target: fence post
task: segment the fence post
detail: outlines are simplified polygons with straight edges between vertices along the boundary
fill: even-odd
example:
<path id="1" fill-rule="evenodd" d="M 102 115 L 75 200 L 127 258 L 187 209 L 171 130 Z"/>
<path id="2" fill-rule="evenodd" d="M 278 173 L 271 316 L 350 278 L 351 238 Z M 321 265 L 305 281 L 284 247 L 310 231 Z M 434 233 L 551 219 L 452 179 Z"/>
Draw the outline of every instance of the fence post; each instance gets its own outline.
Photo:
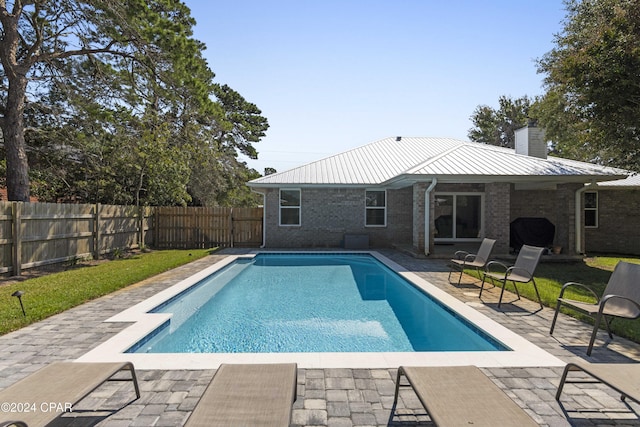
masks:
<path id="1" fill-rule="evenodd" d="M 94 252 L 93 256 L 96 260 L 100 258 L 100 242 L 101 238 L 100 225 L 100 213 L 101 207 L 100 203 L 95 203 L 94 227 L 94 248 L 93 252 Z"/>
<path id="2" fill-rule="evenodd" d="M 160 249 L 159 241 L 160 237 L 160 232 L 159 228 L 160 220 L 159 218 L 160 214 L 160 210 L 158 206 L 157 206 L 155 207 L 154 208 L 154 221 L 153 225 L 154 237 L 153 244 L 156 249 Z"/>
<path id="3" fill-rule="evenodd" d="M 12 202 L 12 212 L 13 242 L 12 249 L 13 247 L 12 260 L 13 266 L 12 270 L 14 276 L 21 276 L 21 242 L 22 238 L 21 233 L 21 218 L 22 202 Z"/>
<path id="4" fill-rule="evenodd" d="M 233 206 L 229 211 L 229 237 L 230 247 L 233 248 L 234 246 L 234 225 L 233 210 Z"/>
<path id="5" fill-rule="evenodd" d="M 138 237 L 137 235 L 139 249 L 142 250 L 144 246 L 144 207 L 142 206 L 138 206 Z"/>

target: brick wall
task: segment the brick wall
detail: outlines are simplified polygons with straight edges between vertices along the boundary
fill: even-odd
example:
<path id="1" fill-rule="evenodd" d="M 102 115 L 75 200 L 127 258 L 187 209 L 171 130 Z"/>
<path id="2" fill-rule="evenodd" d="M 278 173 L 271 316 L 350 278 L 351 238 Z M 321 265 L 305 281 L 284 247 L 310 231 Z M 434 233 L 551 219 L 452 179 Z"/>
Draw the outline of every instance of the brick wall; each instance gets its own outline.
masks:
<path id="1" fill-rule="evenodd" d="M 368 234 L 371 247 L 387 247 L 393 244 L 412 245 L 416 250 L 423 251 L 425 242 L 424 225 L 424 192 L 430 183 L 418 183 L 410 187 L 398 190 L 387 190 L 387 227 L 365 227 L 364 188 L 302 189 L 301 226 L 282 226 L 278 225 L 279 211 L 279 189 L 270 189 L 266 191 L 265 207 L 266 217 L 265 230 L 267 247 L 341 247 L 346 233 Z M 503 183 L 482 184 L 438 184 L 431 194 L 433 207 L 433 195 L 438 192 L 485 192 L 484 236 L 497 239 L 496 254 L 509 253 L 509 223 L 519 217 L 546 217 L 556 226 L 554 244 L 563 247 L 563 254 L 575 254 L 575 193 L 582 184 L 563 184 L 548 190 L 532 190 L 516 189 L 513 184 Z M 640 207 L 640 190 L 624 193 L 615 200 L 601 199 L 601 226 L 598 230 L 589 229 L 586 238 L 587 248 L 592 251 L 598 248 L 624 253 L 639 253 L 638 242 L 639 227 L 633 227 L 631 220 Z M 613 230 L 627 224 L 629 229 L 617 234 Z M 630 220 L 620 220 L 622 211 Z M 612 236 L 619 236 L 615 245 L 611 242 Z M 629 239 L 623 236 L 636 236 Z M 433 221 L 433 209 L 430 216 Z"/>
<path id="2" fill-rule="evenodd" d="M 509 240 L 510 238 L 509 227 L 511 220 L 510 216 L 511 194 L 510 183 L 487 183 L 485 187 L 485 237 L 496 239 L 496 243 L 494 247 L 494 254 L 505 254 L 509 253 Z"/>
<path id="3" fill-rule="evenodd" d="M 510 198 L 511 202 L 511 221 L 521 217 L 543 217 L 548 219 L 555 227 L 554 245 L 562 246 L 562 254 L 575 254 L 575 193 L 583 184 L 561 184 L 554 190 L 519 190 L 512 187 Z"/>
<path id="4" fill-rule="evenodd" d="M 640 255 L 640 190 L 636 189 L 616 190 L 598 190 L 598 228 L 585 228 L 585 249 L 588 254 L 596 252 Z"/>
<path id="5" fill-rule="evenodd" d="M 266 247 L 341 247 L 345 233 L 368 234 L 371 247 L 387 247 L 394 243 L 411 244 L 413 216 L 412 191 L 411 187 L 398 190 L 387 190 L 387 227 L 365 227 L 365 188 L 341 188 L 323 189 L 301 188 L 301 226 L 282 226 L 278 225 L 279 211 L 279 189 L 267 189 L 265 204 L 266 214 L 265 230 L 266 234 Z"/>

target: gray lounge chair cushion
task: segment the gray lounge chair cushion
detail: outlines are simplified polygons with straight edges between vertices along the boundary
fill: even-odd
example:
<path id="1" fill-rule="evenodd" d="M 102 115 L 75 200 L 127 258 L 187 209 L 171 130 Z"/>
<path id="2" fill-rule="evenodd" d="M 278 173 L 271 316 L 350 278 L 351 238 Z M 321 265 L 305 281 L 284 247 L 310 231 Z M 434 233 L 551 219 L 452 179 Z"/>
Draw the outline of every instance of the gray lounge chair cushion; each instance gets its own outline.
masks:
<path id="1" fill-rule="evenodd" d="M 631 398 L 633 400 L 640 403 L 640 363 L 627 363 L 623 364 L 605 363 L 595 364 L 582 361 L 577 361 L 568 364 L 565 368 L 556 395 L 556 399 L 559 400 L 565 383 L 579 383 L 584 381 L 567 380 L 567 376 L 570 371 L 582 371 L 619 392 L 622 396 Z"/>
<path id="2" fill-rule="evenodd" d="M 297 376 L 297 364 L 222 364 L 217 371 L 186 424 L 191 427 L 196 426 L 210 427 L 217 426 L 289 426 L 291 418 L 292 405 L 296 398 Z"/>
<path id="3" fill-rule="evenodd" d="M 0 412 L 0 422 L 8 421 L 17 419 L 26 423 L 30 426 L 44 426 L 64 413 L 65 407 L 48 409 L 49 403 L 74 404 L 81 400 L 102 384 L 110 379 L 117 373 L 124 370 L 129 371 L 131 375 L 127 380 L 132 381 L 136 392 L 136 397 L 140 397 L 138 385 L 133 365 L 129 362 L 99 363 L 54 362 L 28 376 L 0 392 L 0 402 L 29 404 L 30 410 L 18 413 Z"/>
<path id="4" fill-rule="evenodd" d="M 512 400 L 476 366 L 455 366 L 453 367 L 399 367 L 398 382 L 401 374 L 405 375 L 433 422 L 440 426 L 456 426 L 493 427 L 497 426 L 506 427 L 539 426 L 527 413 Z"/>

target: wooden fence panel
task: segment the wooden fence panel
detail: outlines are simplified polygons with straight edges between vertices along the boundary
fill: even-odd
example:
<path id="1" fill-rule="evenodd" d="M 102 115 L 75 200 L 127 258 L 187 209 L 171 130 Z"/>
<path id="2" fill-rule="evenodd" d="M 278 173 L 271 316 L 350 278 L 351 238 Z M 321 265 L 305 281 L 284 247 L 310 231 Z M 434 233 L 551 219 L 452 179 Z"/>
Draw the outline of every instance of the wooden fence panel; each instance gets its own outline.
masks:
<path id="1" fill-rule="evenodd" d="M 100 237 L 98 251 L 100 255 L 111 252 L 116 249 L 120 249 L 138 247 L 140 236 L 139 230 L 140 222 L 139 216 L 140 210 L 134 206 L 98 205 L 99 220 L 97 226 L 99 227 L 98 234 Z"/>
<path id="2" fill-rule="evenodd" d="M 138 208 L 131 206 L 5 202 L 0 201 L 0 273 L 11 272 L 18 276 L 23 269 L 92 256 L 96 258 L 117 249 L 128 249 L 147 246 L 163 249 L 230 247 L 236 246 L 256 247 L 262 244 L 262 208 L 232 208 L 176 207 Z"/>
<path id="3" fill-rule="evenodd" d="M 142 241 L 152 244 L 149 234 L 152 212 L 150 208 L 139 209 L 131 206 L 120 206 L 84 204 L 71 204 L 0 202 L 0 273 L 10 272 L 18 276 L 23 269 L 88 257 L 98 257 L 117 248 L 128 249 L 139 247 Z"/>
<path id="4" fill-rule="evenodd" d="M 232 239 L 232 246 L 237 247 L 256 247 L 262 245 L 263 231 L 263 208 L 233 208 L 232 215 L 233 234 Z"/>
<path id="5" fill-rule="evenodd" d="M 20 250 L 21 268 L 28 268 L 48 264 L 62 262 L 72 259 L 93 256 L 94 236 L 93 231 L 95 215 L 95 205 L 40 203 L 21 203 L 13 205 L 21 208 L 19 224 Z"/>

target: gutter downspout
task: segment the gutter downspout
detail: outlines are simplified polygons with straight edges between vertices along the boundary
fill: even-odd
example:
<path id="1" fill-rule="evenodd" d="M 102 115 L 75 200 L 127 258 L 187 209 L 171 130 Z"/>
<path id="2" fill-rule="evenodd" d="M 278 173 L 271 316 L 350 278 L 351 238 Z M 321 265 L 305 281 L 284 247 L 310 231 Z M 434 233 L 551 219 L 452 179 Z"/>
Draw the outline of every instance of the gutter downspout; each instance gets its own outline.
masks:
<path id="1" fill-rule="evenodd" d="M 427 257 L 430 253 L 429 251 L 431 235 L 430 234 L 430 194 L 437 184 L 437 178 L 434 177 L 431 182 L 429 186 L 425 191 L 424 210 L 425 208 L 424 217 L 425 222 L 424 227 L 425 240 L 424 249 L 424 253 Z"/>
<path id="2" fill-rule="evenodd" d="M 262 244 L 260 247 L 261 249 L 265 248 L 266 244 L 266 193 L 252 189 L 250 190 L 253 192 L 259 194 L 263 197 L 263 208 L 262 229 Z"/>
<path id="3" fill-rule="evenodd" d="M 582 194 L 586 191 L 591 190 L 597 187 L 597 182 L 593 181 L 591 183 L 582 187 L 576 191 L 575 196 L 575 248 L 576 254 L 583 254 L 584 252 L 582 249 L 582 233 L 583 229 L 582 224 Z"/>

